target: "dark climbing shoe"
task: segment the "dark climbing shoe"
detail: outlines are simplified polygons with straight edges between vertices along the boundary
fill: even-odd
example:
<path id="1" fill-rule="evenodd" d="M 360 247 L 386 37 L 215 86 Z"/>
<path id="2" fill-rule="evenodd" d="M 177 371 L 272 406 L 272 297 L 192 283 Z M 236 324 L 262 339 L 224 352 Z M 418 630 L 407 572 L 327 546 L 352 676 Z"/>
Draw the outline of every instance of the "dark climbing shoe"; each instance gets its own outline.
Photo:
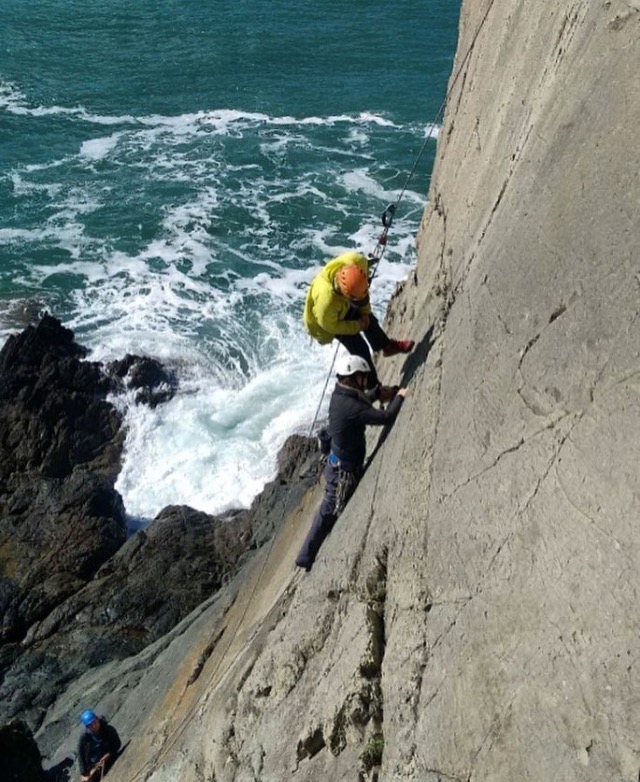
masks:
<path id="1" fill-rule="evenodd" d="M 415 343 L 413 340 L 391 340 L 390 344 L 387 347 L 383 348 L 383 356 L 388 357 L 401 353 L 409 353 L 413 350 Z"/>
<path id="2" fill-rule="evenodd" d="M 311 569 L 312 565 L 305 560 L 299 557 L 300 558 L 297 558 L 295 563 L 297 567 L 304 569 L 307 573 L 311 571 Z"/>

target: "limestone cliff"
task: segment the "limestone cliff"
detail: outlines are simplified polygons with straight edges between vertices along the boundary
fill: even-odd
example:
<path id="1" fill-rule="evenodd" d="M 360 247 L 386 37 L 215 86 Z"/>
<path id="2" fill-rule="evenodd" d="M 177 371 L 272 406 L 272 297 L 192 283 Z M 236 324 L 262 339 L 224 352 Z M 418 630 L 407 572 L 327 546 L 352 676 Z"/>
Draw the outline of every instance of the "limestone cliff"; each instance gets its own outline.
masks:
<path id="1" fill-rule="evenodd" d="M 46 751 L 65 752 L 66 715 L 88 700 L 104 709 L 130 744 L 110 774 L 111 782 L 341 780 L 638 782 L 640 765 L 639 587 L 640 321 L 639 209 L 640 205 L 640 4 L 638 0 L 525 2 L 521 0 L 466 0 L 457 57 L 414 274 L 394 299 L 389 315 L 394 331 L 417 339 L 416 354 L 384 363 L 384 377 L 409 381 L 412 392 L 310 575 L 294 573 L 293 561 L 320 496 L 317 488 L 286 518 L 280 531 L 225 591 L 191 615 L 171 635 L 136 657 L 88 674 L 62 697 L 40 733 Z"/>

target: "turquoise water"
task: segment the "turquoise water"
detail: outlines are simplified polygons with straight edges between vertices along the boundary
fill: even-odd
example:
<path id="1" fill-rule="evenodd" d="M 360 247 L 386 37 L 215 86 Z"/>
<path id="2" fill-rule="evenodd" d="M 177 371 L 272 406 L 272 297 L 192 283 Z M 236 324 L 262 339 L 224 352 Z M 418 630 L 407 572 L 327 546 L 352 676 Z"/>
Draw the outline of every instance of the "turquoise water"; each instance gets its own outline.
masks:
<path id="1" fill-rule="evenodd" d="M 310 424 L 333 353 L 309 343 L 299 319 L 305 287 L 321 263 L 344 249 L 374 250 L 382 209 L 396 199 L 443 101 L 455 46 L 460 2 L 405 0 L 390 4 L 261 0 L 97 2 L 66 0 L 0 1 L 0 339 L 20 327 L 21 312 L 48 309 L 70 326 L 99 360 L 134 352 L 154 354 L 178 369 L 183 383 L 179 397 L 160 411 L 144 411 L 126 406 L 129 428 L 126 459 L 119 485 L 131 516 L 150 518 L 166 503 L 184 501 L 209 512 L 248 502 L 273 471 L 276 449 L 288 432 Z M 403 198 L 379 272 L 375 301 L 380 314 L 396 282 L 406 275 L 414 259 L 414 235 L 424 207 L 437 129 Z"/>

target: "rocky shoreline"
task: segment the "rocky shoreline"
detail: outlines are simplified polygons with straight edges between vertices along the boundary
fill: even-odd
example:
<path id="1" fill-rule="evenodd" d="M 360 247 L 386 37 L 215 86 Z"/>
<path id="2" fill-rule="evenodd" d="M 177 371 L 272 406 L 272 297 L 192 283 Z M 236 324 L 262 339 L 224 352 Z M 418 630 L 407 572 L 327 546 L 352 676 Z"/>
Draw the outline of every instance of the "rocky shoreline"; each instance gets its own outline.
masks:
<path id="1" fill-rule="evenodd" d="M 145 528 L 128 537 L 123 501 L 114 487 L 120 467 L 125 435 L 122 418 L 109 396 L 134 390 L 138 404 L 158 405 L 170 400 L 177 390 L 178 380 L 155 360 L 131 355 L 106 366 L 86 359 L 87 351 L 75 342 L 72 332 L 47 314 L 39 322 L 7 340 L 0 353 L 0 724 L 6 730 L 38 729 L 63 688 L 94 667 L 134 655 L 169 632 L 196 607 L 213 595 L 276 530 L 283 511 L 316 481 L 320 468 L 314 444 L 301 436 L 290 437 L 280 455 L 278 475 L 248 509 L 212 516 L 185 506 L 168 506 Z M 297 466 L 306 459 L 302 472 Z"/>

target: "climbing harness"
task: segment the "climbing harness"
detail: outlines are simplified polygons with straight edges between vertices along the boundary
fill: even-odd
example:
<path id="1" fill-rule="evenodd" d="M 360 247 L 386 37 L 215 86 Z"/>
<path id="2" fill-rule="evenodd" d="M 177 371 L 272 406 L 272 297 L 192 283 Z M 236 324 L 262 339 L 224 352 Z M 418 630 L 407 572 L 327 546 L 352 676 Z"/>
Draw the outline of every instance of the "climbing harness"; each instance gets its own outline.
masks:
<path id="1" fill-rule="evenodd" d="M 337 471 L 337 478 L 335 496 L 334 514 L 337 517 L 341 514 L 357 486 L 362 475 L 362 470 L 359 465 L 354 465 L 343 462 L 339 458 L 333 451 L 330 451 L 327 457 L 327 463 Z"/>

